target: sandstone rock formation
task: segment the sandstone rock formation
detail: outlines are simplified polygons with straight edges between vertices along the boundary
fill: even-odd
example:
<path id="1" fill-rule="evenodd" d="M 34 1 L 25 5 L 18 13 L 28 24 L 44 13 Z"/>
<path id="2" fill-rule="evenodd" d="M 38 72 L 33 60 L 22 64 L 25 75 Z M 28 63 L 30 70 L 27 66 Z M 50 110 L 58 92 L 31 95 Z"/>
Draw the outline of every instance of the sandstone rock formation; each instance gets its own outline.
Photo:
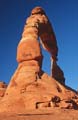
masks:
<path id="1" fill-rule="evenodd" d="M 56 61 L 53 61 L 52 66 L 52 77 L 54 78 L 62 84 L 65 84 L 65 80 L 63 71 L 61 69 L 57 64 Z"/>
<path id="2" fill-rule="evenodd" d="M 40 41 L 44 49 L 46 49 L 51 55 L 51 62 L 54 61 L 55 61 L 55 64 L 57 60 L 58 50 L 56 38 L 52 27 L 50 22 L 44 11 L 41 7 L 37 7 L 33 9 L 30 16 L 26 21 L 26 26 L 25 24 L 24 30 L 22 36 L 22 38 L 18 46 L 17 53 L 17 60 L 20 64 L 21 61 L 36 60 L 37 60 L 40 66 L 42 65 L 42 54 L 40 49 L 40 45 L 38 41 L 38 38 L 40 38 Z M 53 71 L 55 69 L 52 69 L 52 75 L 54 77 L 58 79 L 56 80 L 60 79 L 60 81 L 62 84 L 65 79 L 64 80 L 64 75 L 59 73 L 63 72 L 62 73 L 64 72 L 60 69 L 57 70 L 58 74 L 60 74 L 59 78 L 57 78 L 55 73 Z M 57 64 L 56 65 L 57 67 Z"/>
<path id="3" fill-rule="evenodd" d="M 72 109 L 78 109 L 78 96 L 76 92 L 70 88 L 64 85 L 65 81 L 63 72 L 57 64 L 56 62 L 57 60 L 58 49 L 56 40 L 51 24 L 48 19 L 44 11 L 41 7 L 37 7 L 32 10 L 30 17 L 26 20 L 26 24 L 23 31 L 22 38 L 18 45 L 17 50 L 17 58 L 18 66 L 9 84 L 4 97 L 0 102 L 0 109 L 1 107 L 0 111 L 15 111 L 13 112 L 24 111 L 30 109 L 36 109 L 51 108 L 56 107 Z M 40 44 L 38 41 L 38 37 L 40 37 L 40 40 L 42 45 L 51 55 L 51 59 L 53 63 L 52 66 L 52 77 L 48 75 L 41 70 L 43 56 L 40 48 Z"/>
<path id="4" fill-rule="evenodd" d="M 5 83 L 0 81 L 0 100 L 2 96 L 3 97 L 5 93 L 7 86 Z"/>

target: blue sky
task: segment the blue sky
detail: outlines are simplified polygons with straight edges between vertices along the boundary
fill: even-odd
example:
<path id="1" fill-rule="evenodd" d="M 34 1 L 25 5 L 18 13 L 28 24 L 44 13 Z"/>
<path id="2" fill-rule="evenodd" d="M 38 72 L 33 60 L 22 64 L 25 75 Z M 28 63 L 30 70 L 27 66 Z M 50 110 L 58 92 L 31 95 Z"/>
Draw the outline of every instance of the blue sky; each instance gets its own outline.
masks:
<path id="1" fill-rule="evenodd" d="M 71 87 L 75 89 L 77 89 L 78 87 L 78 0 L 11 0 L 0 0 L 0 80 L 4 81 L 7 83 L 9 82 L 18 64 L 17 65 L 16 58 L 16 52 L 17 46 L 21 38 L 21 36 L 26 19 L 30 14 L 30 11 L 36 6 L 40 6 L 44 8 L 48 17 L 49 17 L 50 22 L 51 22 L 55 32 L 59 49 L 58 61 L 58 65 L 61 67 L 64 72 L 66 80 L 66 84 Z M 44 49 L 43 51 L 44 58 L 43 65 L 43 70 L 49 74 L 50 74 L 50 55 Z"/>

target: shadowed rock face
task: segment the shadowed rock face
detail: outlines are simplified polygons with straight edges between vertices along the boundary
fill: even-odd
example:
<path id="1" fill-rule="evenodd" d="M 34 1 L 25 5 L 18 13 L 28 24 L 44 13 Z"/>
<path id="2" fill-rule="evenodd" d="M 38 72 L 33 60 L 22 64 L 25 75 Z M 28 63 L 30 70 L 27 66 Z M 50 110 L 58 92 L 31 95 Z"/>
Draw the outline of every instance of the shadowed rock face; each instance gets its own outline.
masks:
<path id="1" fill-rule="evenodd" d="M 4 96 L 7 86 L 5 83 L 0 81 L 0 98 Z"/>
<path id="2" fill-rule="evenodd" d="M 21 40 L 20 41 L 17 48 L 17 58 L 18 66 L 16 70 L 16 71 L 12 77 L 7 89 L 4 97 L 0 102 L 0 108 L 2 108 L 0 111 L 11 111 L 18 112 L 23 110 L 24 111 L 29 109 L 33 109 L 52 108 L 57 107 L 71 109 L 78 109 L 78 96 L 76 92 L 70 88 L 64 85 L 64 77 L 63 72 L 57 64 L 56 62 L 57 60 L 58 49 L 56 39 L 51 25 L 44 11 L 41 7 L 37 7 L 33 9 L 30 16 L 26 21 L 26 25 L 25 25 Z M 51 59 L 53 63 L 52 66 L 52 77 L 48 75 L 41 70 L 42 62 L 42 57 L 43 59 L 42 53 L 40 48 L 40 44 L 38 41 L 38 37 L 40 38 L 41 44 L 51 55 Z"/>

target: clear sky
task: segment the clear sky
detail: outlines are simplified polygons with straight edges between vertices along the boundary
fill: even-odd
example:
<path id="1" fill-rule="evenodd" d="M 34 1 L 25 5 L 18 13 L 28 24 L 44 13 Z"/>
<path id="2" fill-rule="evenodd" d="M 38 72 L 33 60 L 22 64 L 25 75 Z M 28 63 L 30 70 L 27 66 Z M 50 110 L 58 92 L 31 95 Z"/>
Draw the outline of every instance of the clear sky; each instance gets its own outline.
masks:
<path id="1" fill-rule="evenodd" d="M 64 72 L 64 73 L 66 80 L 66 84 L 71 87 L 75 89 L 77 89 L 78 87 L 78 0 L 0 0 L 0 80 L 5 81 L 7 84 L 10 80 L 10 79 L 14 72 L 17 66 L 16 57 L 16 52 L 17 46 L 21 38 L 21 36 L 26 19 L 30 14 L 30 12 L 34 7 L 39 6 L 43 7 L 45 9 L 46 13 L 49 18 L 50 22 L 51 22 L 55 32 L 59 49 L 58 61 L 58 65 L 61 67 Z M 44 59 L 43 64 L 43 70 L 49 74 L 50 74 L 50 56 L 47 52 L 43 50 Z"/>

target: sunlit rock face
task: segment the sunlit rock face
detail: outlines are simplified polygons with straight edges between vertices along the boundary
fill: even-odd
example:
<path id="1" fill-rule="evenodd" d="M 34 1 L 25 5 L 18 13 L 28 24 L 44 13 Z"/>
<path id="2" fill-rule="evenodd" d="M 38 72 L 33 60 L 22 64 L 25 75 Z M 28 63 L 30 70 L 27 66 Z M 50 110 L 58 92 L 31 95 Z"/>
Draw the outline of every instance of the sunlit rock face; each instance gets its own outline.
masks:
<path id="1" fill-rule="evenodd" d="M 7 89 L 4 97 L 0 102 L 0 111 L 7 111 L 17 112 L 24 111 L 30 109 L 42 109 L 58 107 L 61 108 L 74 109 L 78 109 L 78 97 L 77 92 L 66 86 L 65 85 L 65 81 L 63 72 L 57 64 L 57 59 L 58 51 L 57 42 L 54 34 L 53 29 L 49 20 L 44 11 L 41 7 L 36 7 L 31 11 L 31 15 L 27 18 L 25 27 L 24 28 L 22 35 L 22 37 L 17 47 L 17 58 L 18 66 L 14 74 L 11 79 Z M 47 50 L 51 55 L 52 69 L 52 76 L 50 76 L 43 72 L 41 67 L 43 58 L 41 49 L 40 48 L 40 44 Z M 40 37 L 40 43 L 38 40 Z"/>

